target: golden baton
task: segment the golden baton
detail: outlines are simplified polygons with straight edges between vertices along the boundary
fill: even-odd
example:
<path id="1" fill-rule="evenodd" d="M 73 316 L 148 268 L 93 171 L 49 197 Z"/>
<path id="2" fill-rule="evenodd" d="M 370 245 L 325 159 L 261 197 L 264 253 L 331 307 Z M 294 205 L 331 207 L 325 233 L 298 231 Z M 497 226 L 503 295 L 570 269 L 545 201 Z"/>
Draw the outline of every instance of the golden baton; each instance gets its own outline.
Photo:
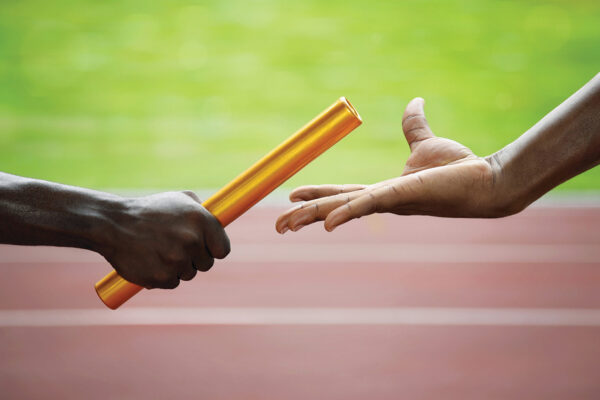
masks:
<path id="1" fill-rule="evenodd" d="M 362 123 L 358 113 L 346 98 L 342 97 L 335 103 L 231 182 L 201 204 L 217 218 L 224 228 L 314 159 L 357 127 Z M 114 270 L 95 284 L 96 292 L 105 305 L 112 309 L 116 309 L 140 291 L 143 287 L 130 282 L 120 276 Z"/>

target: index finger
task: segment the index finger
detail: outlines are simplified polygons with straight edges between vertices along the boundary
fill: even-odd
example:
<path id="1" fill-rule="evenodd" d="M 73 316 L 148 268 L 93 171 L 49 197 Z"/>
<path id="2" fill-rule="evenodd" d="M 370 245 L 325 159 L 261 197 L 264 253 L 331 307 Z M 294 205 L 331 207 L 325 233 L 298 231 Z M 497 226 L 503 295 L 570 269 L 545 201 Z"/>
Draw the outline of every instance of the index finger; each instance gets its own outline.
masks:
<path id="1" fill-rule="evenodd" d="M 309 201 L 293 208 L 280 215 L 276 223 L 276 230 L 280 233 L 284 233 L 289 229 L 295 231 L 306 225 L 325 219 L 330 212 L 340 206 L 351 201 L 359 196 L 364 190 L 355 190 L 354 192 L 342 193 Z"/>
<path id="2" fill-rule="evenodd" d="M 205 244 L 207 249 L 214 258 L 223 259 L 229 254 L 231 248 L 229 239 L 224 229 L 220 223 L 208 210 L 204 209 L 206 213 L 206 222 L 203 228 Z"/>
<path id="3" fill-rule="evenodd" d="M 363 189 L 367 187 L 366 185 L 358 184 L 349 184 L 339 185 L 327 184 L 325 185 L 311 185 L 298 187 L 292 191 L 289 197 L 292 202 L 307 201 L 319 198 L 331 196 Z"/>

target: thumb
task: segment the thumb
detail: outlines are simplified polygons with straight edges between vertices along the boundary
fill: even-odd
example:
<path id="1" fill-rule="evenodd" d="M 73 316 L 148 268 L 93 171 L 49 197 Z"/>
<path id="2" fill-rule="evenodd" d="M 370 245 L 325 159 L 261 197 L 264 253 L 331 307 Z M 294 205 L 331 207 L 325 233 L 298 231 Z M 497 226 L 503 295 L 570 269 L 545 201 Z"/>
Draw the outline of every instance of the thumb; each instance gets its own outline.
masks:
<path id="1" fill-rule="evenodd" d="M 402 128 L 407 141 L 412 151 L 414 151 L 414 147 L 421 141 L 435 136 L 431 130 L 425 117 L 424 110 L 425 99 L 419 97 L 410 101 L 405 110 L 402 120 Z"/>
<path id="2" fill-rule="evenodd" d="M 181 192 L 191 198 L 195 201 L 199 203 L 200 204 L 202 203 L 201 199 L 197 196 L 195 192 L 188 190 L 184 190 L 186 191 Z"/>

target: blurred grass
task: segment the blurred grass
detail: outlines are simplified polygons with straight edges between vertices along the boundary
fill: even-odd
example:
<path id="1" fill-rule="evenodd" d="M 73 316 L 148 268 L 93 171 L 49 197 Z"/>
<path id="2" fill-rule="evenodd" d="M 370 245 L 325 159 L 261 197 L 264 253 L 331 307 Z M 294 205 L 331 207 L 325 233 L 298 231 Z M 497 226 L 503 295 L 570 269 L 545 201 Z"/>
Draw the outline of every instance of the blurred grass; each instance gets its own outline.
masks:
<path id="1" fill-rule="evenodd" d="M 272 0 L 256 1 L 90 1 L 1 1 L 0 6 L 0 171 L 97 188 L 193 188 L 222 186 L 342 95 L 349 97 L 366 123 L 286 184 L 372 182 L 399 174 L 408 153 L 399 125 L 404 106 L 414 96 L 426 97 L 428 118 L 436 134 L 460 141 L 485 156 L 513 140 L 597 73 L 600 65 L 600 4 L 597 0 L 534 2 L 510 1 L 320 1 L 284 2 Z M 600 169 L 591 170 L 562 186 L 568 189 L 600 189 Z"/>

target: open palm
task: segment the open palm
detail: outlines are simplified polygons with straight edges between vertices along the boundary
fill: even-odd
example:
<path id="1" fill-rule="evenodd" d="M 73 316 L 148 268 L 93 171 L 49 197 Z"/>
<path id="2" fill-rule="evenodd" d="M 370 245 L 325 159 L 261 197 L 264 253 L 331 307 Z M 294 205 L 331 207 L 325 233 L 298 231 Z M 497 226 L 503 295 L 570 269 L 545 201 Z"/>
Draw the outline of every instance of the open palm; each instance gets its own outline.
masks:
<path id="1" fill-rule="evenodd" d="M 306 202 L 287 211 L 278 218 L 276 228 L 278 232 L 283 233 L 288 230 L 296 231 L 304 226 L 325 219 L 325 228 L 329 231 L 349 220 L 374 213 L 389 212 L 402 215 L 419 214 L 454 217 L 485 217 L 494 216 L 494 210 L 488 209 L 489 199 L 493 195 L 494 173 L 488 160 L 477 156 L 468 148 L 452 140 L 436 137 L 430 129 L 424 114 L 424 99 L 416 98 L 407 105 L 402 121 L 402 129 L 412 152 L 406 163 L 402 174 L 398 177 L 370 185 L 333 185 L 305 186 L 295 189 L 290 196 L 291 201 L 305 201 Z"/>

